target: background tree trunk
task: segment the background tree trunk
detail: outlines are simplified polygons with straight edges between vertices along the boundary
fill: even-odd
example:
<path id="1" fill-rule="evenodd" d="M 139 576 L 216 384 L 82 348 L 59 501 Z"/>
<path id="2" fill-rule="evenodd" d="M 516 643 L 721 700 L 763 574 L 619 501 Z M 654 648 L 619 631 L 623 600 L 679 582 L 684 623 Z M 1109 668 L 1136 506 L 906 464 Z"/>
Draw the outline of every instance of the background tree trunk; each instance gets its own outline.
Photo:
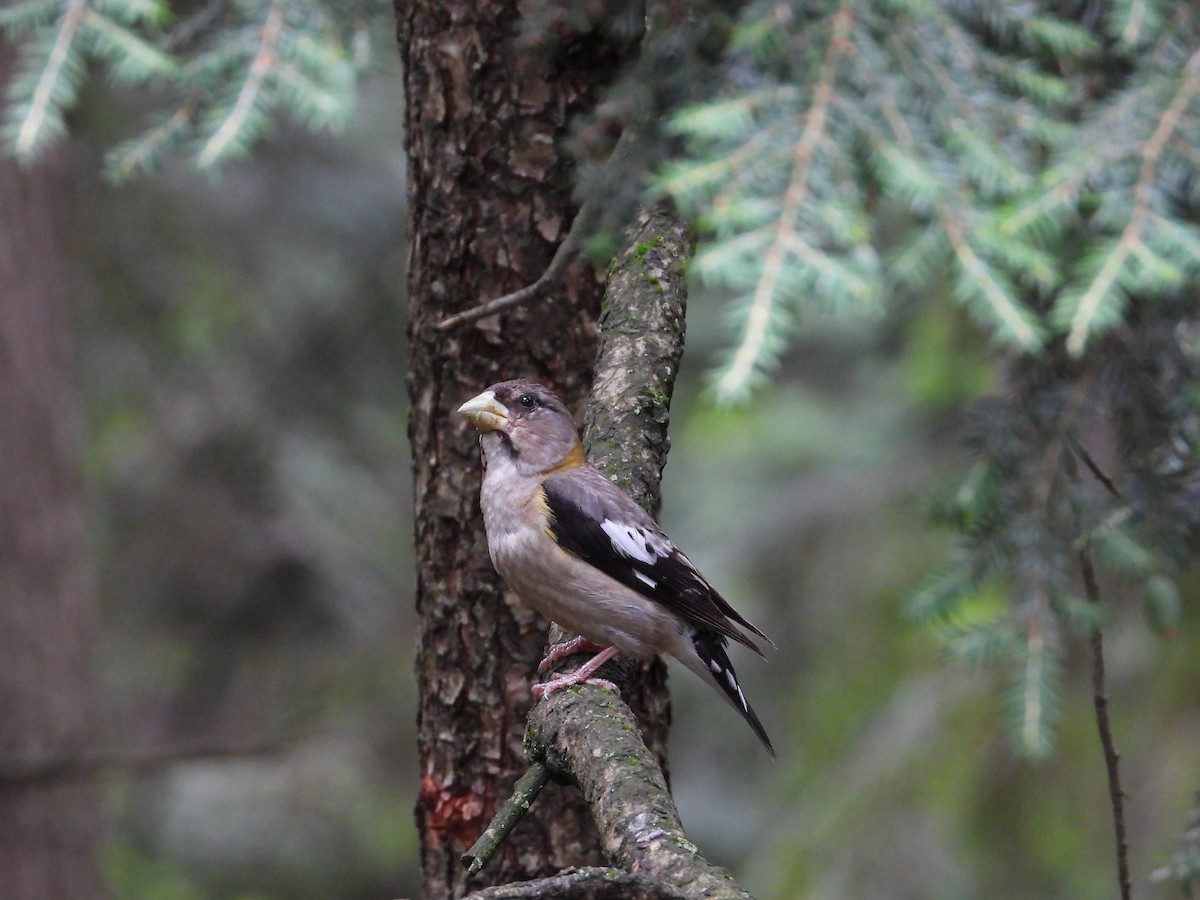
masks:
<path id="1" fill-rule="evenodd" d="M 520 880 L 599 860 L 595 830 L 578 792 L 551 785 L 542 800 L 554 817 L 528 817 L 481 877 L 469 884 L 458 858 L 479 835 L 525 765 L 521 741 L 533 672 L 544 648 L 546 624 L 504 591 L 490 563 L 478 509 L 480 467 L 477 437 L 452 414 L 460 403 L 494 381 L 525 375 L 557 387 L 577 409 L 590 386 L 601 285 L 596 273 L 582 261 L 572 264 L 554 296 L 444 333 L 432 327 L 443 317 L 532 283 L 542 273 L 573 220 L 570 166 L 560 147 L 570 116 L 589 105 L 619 64 L 622 51 L 600 35 L 564 36 L 553 58 L 516 43 L 520 20 L 516 0 L 423 0 L 397 3 L 398 35 L 404 66 L 409 184 L 410 437 L 413 450 L 417 576 L 420 792 L 417 811 L 427 896 L 452 896 L 486 883 Z"/>
<path id="2" fill-rule="evenodd" d="M 59 225 L 52 211 L 63 203 L 59 169 L 51 155 L 27 172 L 0 160 L 0 761 L 0 897 L 22 900 L 89 898 L 102 895 L 96 852 L 99 816 L 96 792 L 91 781 L 19 777 L 20 771 L 78 758 L 89 748 L 89 658 L 95 632 L 81 545 L 82 509 L 76 474 L 78 405 L 71 377 L 70 316 Z M 10 57 L 0 49 L 0 85 L 5 82 Z"/>

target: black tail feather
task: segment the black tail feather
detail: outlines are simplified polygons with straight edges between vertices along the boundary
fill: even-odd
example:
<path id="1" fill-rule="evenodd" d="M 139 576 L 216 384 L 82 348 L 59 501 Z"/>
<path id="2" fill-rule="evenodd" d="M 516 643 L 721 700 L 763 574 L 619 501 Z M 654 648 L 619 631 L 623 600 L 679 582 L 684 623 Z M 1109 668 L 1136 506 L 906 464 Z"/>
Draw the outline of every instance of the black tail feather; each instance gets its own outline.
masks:
<path id="1" fill-rule="evenodd" d="M 734 708 L 742 715 L 772 758 L 776 755 L 771 742 L 762 724 L 741 690 L 736 674 L 725 649 L 726 640 L 724 636 L 714 632 L 701 631 L 693 635 L 693 644 L 698 655 L 711 674 L 714 682 Z"/>

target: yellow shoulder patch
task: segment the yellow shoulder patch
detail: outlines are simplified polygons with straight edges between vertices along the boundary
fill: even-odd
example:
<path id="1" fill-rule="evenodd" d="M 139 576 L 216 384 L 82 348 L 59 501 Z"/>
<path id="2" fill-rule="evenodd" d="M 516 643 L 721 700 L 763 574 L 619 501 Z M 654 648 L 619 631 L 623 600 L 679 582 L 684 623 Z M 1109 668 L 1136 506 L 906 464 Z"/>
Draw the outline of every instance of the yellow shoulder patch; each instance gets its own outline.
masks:
<path id="1" fill-rule="evenodd" d="M 535 503 L 537 511 L 544 522 L 544 531 L 549 538 L 557 543 L 557 536 L 554 530 L 554 516 L 548 505 L 546 494 L 544 487 L 539 486 L 535 498 Z"/>
<path id="2" fill-rule="evenodd" d="M 576 442 L 574 446 L 559 464 L 545 474 L 548 475 L 576 468 L 586 464 L 586 457 L 580 443 Z"/>

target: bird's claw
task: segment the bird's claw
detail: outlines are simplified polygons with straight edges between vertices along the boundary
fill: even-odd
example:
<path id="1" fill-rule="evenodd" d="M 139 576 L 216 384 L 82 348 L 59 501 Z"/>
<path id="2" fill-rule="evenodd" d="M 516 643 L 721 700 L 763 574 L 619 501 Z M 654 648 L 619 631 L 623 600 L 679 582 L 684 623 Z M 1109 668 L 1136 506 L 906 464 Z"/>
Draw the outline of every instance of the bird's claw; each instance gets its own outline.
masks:
<path id="1" fill-rule="evenodd" d="M 612 693 L 620 698 L 620 691 L 616 684 L 606 679 L 595 677 L 580 679 L 575 678 L 576 673 L 570 673 L 556 677 L 544 683 L 537 684 L 532 687 L 532 692 L 539 700 L 568 687 L 580 684 L 590 684 Z"/>
<path id="2" fill-rule="evenodd" d="M 580 636 L 573 639 L 555 644 L 549 648 L 545 657 L 540 663 L 537 672 L 544 672 L 556 662 L 577 653 L 586 652 L 596 653 L 602 651 L 605 647 Z"/>

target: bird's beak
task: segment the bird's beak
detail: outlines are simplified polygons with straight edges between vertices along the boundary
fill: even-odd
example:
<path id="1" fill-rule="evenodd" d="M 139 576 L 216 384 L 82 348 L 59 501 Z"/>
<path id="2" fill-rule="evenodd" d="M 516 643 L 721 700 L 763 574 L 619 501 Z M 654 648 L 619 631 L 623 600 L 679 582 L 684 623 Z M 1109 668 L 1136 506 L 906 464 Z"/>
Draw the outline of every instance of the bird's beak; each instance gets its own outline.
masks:
<path id="1" fill-rule="evenodd" d="M 458 413 L 466 418 L 480 431 L 502 430 L 508 425 L 508 413 L 504 406 L 497 401 L 493 391 L 487 390 L 463 404 L 458 408 Z"/>

